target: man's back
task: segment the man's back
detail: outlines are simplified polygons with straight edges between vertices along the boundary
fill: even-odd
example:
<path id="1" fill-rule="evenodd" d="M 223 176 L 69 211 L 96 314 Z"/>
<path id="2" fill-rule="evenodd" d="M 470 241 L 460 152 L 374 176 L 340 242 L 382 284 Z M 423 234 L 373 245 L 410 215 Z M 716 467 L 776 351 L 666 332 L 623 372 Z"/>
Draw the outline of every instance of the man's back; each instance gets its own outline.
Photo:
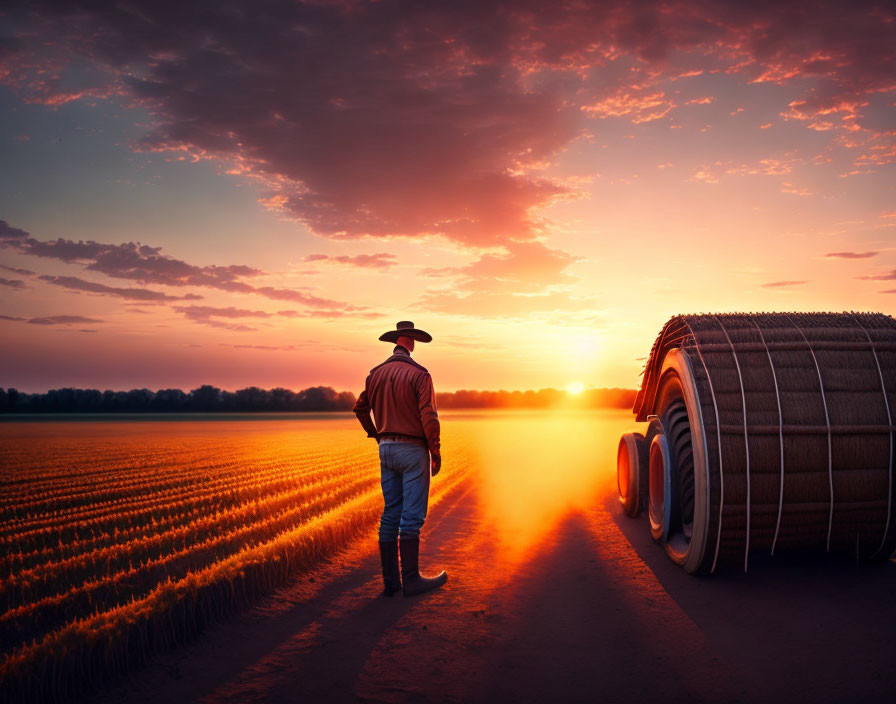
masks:
<path id="1" fill-rule="evenodd" d="M 372 369 L 365 382 L 365 389 L 360 396 L 354 410 L 359 416 L 368 414 L 372 409 L 375 423 L 376 435 L 400 435 L 423 440 L 433 454 L 440 454 L 440 428 L 432 379 L 426 368 L 416 363 L 403 348 L 397 347 L 395 353 L 383 363 Z"/>

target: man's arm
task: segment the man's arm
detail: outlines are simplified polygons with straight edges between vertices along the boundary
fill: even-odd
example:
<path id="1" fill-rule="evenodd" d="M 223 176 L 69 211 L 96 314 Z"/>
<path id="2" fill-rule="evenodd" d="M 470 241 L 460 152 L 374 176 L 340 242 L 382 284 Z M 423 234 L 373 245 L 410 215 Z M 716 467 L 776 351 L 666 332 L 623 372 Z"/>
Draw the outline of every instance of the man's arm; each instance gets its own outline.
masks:
<path id="1" fill-rule="evenodd" d="M 368 399 L 366 387 L 359 396 L 353 408 L 355 414 L 366 432 L 368 437 L 377 438 L 377 433 L 376 428 L 371 418 L 370 414 L 371 410 Z"/>
<path id="2" fill-rule="evenodd" d="M 441 455 L 440 440 L 440 425 L 436 405 L 435 393 L 430 373 L 420 375 L 417 386 L 418 407 L 421 421 L 426 437 L 429 450 L 435 462 L 437 457 L 439 464 Z"/>

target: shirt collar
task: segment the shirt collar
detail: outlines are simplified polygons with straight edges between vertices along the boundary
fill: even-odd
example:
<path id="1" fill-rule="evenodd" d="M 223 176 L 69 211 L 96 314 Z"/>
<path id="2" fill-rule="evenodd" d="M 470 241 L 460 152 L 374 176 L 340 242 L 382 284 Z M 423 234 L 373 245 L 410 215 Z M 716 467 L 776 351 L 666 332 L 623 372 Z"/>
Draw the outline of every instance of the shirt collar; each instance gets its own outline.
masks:
<path id="1" fill-rule="evenodd" d="M 410 352 L 404 347 L 400 345 L 396 345 L 393 351 L 393 355 L 396 354 L 401 354 L 410 357 Z"/>

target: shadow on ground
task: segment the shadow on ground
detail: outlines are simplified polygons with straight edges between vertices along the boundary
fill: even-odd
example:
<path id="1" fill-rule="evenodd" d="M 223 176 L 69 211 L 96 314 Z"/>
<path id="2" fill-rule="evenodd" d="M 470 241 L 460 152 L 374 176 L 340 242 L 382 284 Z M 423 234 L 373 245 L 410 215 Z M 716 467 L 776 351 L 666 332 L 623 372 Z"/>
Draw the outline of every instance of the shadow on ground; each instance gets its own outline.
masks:
<path id="1" fill-rule="evenodd" d="M 732 567 L 710 576 L 690 576 L 672 562 L 651 538 L 645 515 L 633 520 L 617 510 L 611 497 L 605 505 L 631 548 L 652 571 L 668 595 L 707 637 L 714 652 L 736 666 L 744 685 L 741 695 L 753 701 L 765 698 L 839 702 L 892 698 L 896 681 L 892 662 L 896 652 L 896 563 L 859 564 L 845 556 L 787 553 L 770 556 L 751 552 L 749 572 Z"/>

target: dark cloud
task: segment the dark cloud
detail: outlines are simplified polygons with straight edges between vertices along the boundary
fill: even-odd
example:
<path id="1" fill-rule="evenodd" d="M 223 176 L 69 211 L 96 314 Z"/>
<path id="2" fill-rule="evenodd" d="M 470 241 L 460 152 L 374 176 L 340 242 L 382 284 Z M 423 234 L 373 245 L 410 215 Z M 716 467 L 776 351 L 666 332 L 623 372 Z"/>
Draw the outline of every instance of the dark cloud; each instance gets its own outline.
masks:
<path id="1" fill-rule="evenodd" d="M 56 315 L 45 317 L 36 317 L 27 320 L 27 323 L 39 325 L 67 325 L 80 323 L 82 324 L 91 323 L 95 324 L 104 322 L 103 320 L 77 315 Z"/>
<path id="2" fill-rule="evenodd" d="M 299 289 L 287 289 L 264 286 L 258 287 L 245 283 L 242 279 L 264 275 L 264 271 L 244 265 L 214 266 L 198 266 L 161 254 L 161 248 L 131 242 L 116 245 L 87 241 L 76 241 L 59 238 L 55 240 L 43 241 L 35 239 L 27 232 L 9 226 L 1 220 L 3 226 L 20 234 L 5 241 L 0 238 L 0 247 L 10 247 L 23 254 L 81 264 L 86 270 L 100 272 L 110 277 L 136 281 L 140 283 L 176 287 L 193 286 L 210 288 L 235 293 L 255 294 L 274 300 L 292 301 L 313 308 L 361 313 L 366 312 L 365 308 L 317 296 Z M 111 287 L 74 277 L 41 275 L 40 279 L 66 288 L 107 294 L 134 300 L 157 301 L 198 300 L 203 297 L 196 294 L 176 296 L 143 289 Z"/>
<path id="3" fill-rule="evenodd" d="M 0 246 L 3 246 L 7 243 L 20 241 L 28 238 L 28 233 L 20 229 L 10 226 L 5 220 L 0 220 Z"/>
<path id="4" fill-rule="evenodd" d="M 31 276 L 35 274 L 33 271 L 26 269 L 14 267 L 10 267 L 5 265 L 0 265 L 0 269 L 21 275 L 26 276 Z"/>
<path id="5" fill-rule="evenodd" d="M 119 244 L 107 244 L 91 241 L 75 241 L 60 238 L 48 241 L 37 240 L 21 230 L 17 230 L 26 235 L 4 243 L 23 254 L 39 257 L 56 259 L 68 263 L 81 263 L 87 270 L 99 272 L 114 278 L 133 280 L 142 283 L 173 286 L 200 286 L 235 292 L 252 292 L 253 288 L 240 279 L 262 275 L 262 270 L 240 265 L 201 267 L 161 254 L 161 248 L 131 242 Z"/>
<path id="6" fill-rule="evenodd" d="M 135 288 L 124 288 L 112 287 L 71 276 L 62 276 L 40 275 L 39 279 L 46 282 L 69 290 L 90 292 L 113 296 L 129 300 L 165 303 L 163 302 L 186 300 L 201 300 L 202 296 L 195 294 L 187 294 L 183 296 L 173 296 L 160 292 L 147 289 Z"/>
<path id="7" fill-rule="evenodd" d="M 795 287 L 804 285 L 809 282 L 805 280 L 788 280 L 786 281 L 779 281 L 766 283 L 762 284 L 762 288 L 768 288 L 772 289 L 777 288 L 784 288 Z"/>
<path id="8" fill-rule="evenodd" d="M 837 252 L 829 253 L 825 255 L 828 258 L 851 259 L 862 259 L 871 258 L 876 256 L 881 252 L 875 251 L 857 252 L 846 251 L 842 252 Z"/>
<path id="9" fill-rule="evenodd" d="M 28 318 L 17 316 L 0 315 L 0 319 L 4 320 L 20 322 L 25 322 L 30 324 L 47 326 L 52 325 L 64 325 L 92 323 L 103 323 L 103 320 L 77 315 L 56 315 L 52 316 Z"/>
<path id="10" fill-rule="evenodd" d="M 0 286 L 6 286 L 12 288 L 25 288 L 25 283 L 21 280 L 12 280 L 0 277 Z"/>
<path id="11" fill-rule="evenodd" d="M 153 127 L 143 142 L 143 149 L 174 149 L 234 161 L 238 171 L 257 177 L 270 186 L 269 203 L 282 208 L 321 235 L 338 238 L 440 234 L 467 245 L 490 246 L 537 238 L 542 226 L 533 209 L 567 193 L 566 186 L 538 176 L 532 166 L 549 159 L 580 133 L 586 106 L 595 118 L 661 119 L 675 104 L 658 82 L 706 69 L 740 75 L 743 80 L 795 85 L 780 107 L 790 118 L 810 122 L 821 116 L 859 119 L 871 95 L 892 90 L 896 35 L 892 5 L 882 2 L 691 3 L 685 0 L 632 2 L 553 2 L 401 3 L 397 1 L 333 3 L 252 3 L 94 2 L 89 4 L 34 0 L 16 33 L 30 40 L 13 43 L 1 59 L 0 76 L 30 99 L 53 105 L 88 96 L 121 94 L 151 110 Z M 75 85 L 63 69 L 77 57 L 82 67 Z"/>
<path id="12" fill-rule="evenodd" d="M 334 256 L 323 254 L 311 254 L 306 256 L 303 260 L 307 262 L 317 262 L 324 261 L 356 267 L 387 270 L 396 263 L 396 256 L 388 253 L 378 253 L 374 254 L 346 255 L 338 255 Z"/>

